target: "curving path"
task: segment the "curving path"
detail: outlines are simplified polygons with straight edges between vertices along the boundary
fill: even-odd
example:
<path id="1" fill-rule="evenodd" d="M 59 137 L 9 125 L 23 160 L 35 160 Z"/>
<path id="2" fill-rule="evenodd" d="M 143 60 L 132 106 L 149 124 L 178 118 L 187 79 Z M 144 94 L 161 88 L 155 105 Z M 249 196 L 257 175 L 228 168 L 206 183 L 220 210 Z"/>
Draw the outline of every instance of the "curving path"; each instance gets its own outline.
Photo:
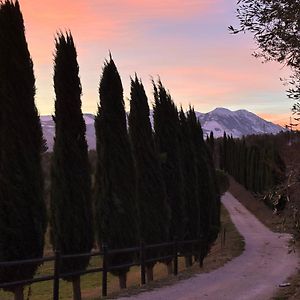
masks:
<path id="1" fill-rule="evenodd" d="M 164 300 L 168 299 L 177 300 L 248 300 L 266 300 L 271 298 L 279 284 L 284 282 L 289 276 L 296 272 L 299 260 L 296 253 L 288 254 L 288 242 L 292 236 L 285 234 L 280 234 L 272 232 L 259 221 L 239 202 L 229 193 L 226 193 L 222 198 L 222 203 L 230 213 L 231 219 L 245 240 L 245 251 L 238 257 L 229 262 L 223 267 L 209 273 L 196 275 L 190 279 L 181 281 L 173 285 L 154 290 L 149 292 L 145 292 L 129 298 L 137 300 Z"/>

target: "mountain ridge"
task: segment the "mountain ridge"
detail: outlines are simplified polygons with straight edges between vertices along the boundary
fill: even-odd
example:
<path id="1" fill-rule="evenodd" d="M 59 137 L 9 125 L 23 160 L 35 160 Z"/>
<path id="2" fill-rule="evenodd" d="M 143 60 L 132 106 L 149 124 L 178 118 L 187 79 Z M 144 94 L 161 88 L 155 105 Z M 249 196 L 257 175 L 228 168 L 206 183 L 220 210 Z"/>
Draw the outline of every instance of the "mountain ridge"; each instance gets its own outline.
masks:
<path id="1" fill-rule="evenodd" d="M 201 123 L 204 134 L 209 134 L 212 130 L 215 137 L 219 137 L 223 136 L 225 130 L 228 135 L 232 135 L 234 138 L 240 138 L 243 136 L 254 134 L 276 134 L 285 129 L 281 126 L 265 120 L 255 114 L 244 109 L 241 109 L 234 111 L 225 108 L 219 107 L 207 113 L 198 115 L 198 118 Z"/>
<path id="2" fill-rule="evenodd" d="M 196 115 L 202 126 L 204 136 L 209 135 L 212 130 L 215 137 L 221 137 L 226 131 L 226 134 L 231 135 L 235 138 L 240 138 L 244 135 L 257 134 L 276 134 L 285 129 L 281 126 L 265 120 L 255 114 L 244 109 L 233 111 L 222 107 L 218 107 L 207 113 L 203 113 L 195 111 Z M 40 116 L 44 137 L 47 141 L 48 151 L 52 151 L 54 141 L 55 129 L 55 125 L 51 115 L 47 115 L 43 116 Z M 90 149 L 95 149 L 96 145 L 94 123 L 94 115 L 90 113 L 85 113 L 84 117 L 86 124 L 86 136 L 89 148 Z M 151 112 L 151 122 L 152 120 L 152 110 Z"/>

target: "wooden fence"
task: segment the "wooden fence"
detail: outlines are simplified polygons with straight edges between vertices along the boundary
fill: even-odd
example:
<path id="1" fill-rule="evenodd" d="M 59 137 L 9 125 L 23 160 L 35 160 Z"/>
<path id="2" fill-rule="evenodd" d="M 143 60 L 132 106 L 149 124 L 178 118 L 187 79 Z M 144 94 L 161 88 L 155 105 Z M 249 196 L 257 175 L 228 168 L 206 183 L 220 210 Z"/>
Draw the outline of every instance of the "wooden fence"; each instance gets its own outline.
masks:
<path id="1" fill-rule="evenodd" d="M 69 255 L 61 255 L 60 251 L 56 251 L 54 256 L 35 259 L 15 261 L 5 262 L 0 262 L 0 267 L 11 267 L 32 264 L 41 264 L 45 262 L 54 262 L 54 270 L 53 275 L 43 276 L 19 281 L 3 283 L 0 284 L 0 288 L 10 288 L 16 286 L 21 286 L 30 285 L 34 283 L 46 281 L 53 281 L 53 300 L 59 300 L 59 279 L 83 275 L 91 273 L 102 273 L 102 296 L 106 298 L 108 289 L 107 282 L 107 276 L 108 272 L 134 266 L 140 266 L 140 281 L 143 286 L 146 282 L 146 267 L 148 263 L 159 261 L 173 261 L 173 273 L 176 277 L 178 273 L 178 258 L 181 256 L 195 255 L 201 257 L 201 246 L 202 240 L 197 240 L 179 241 L 175 239 L 175 241 L 158 244 L 146 245 L 145 243 L 141 242 L 139 246 L 125 249 L 115 249 L 111 250 L 104 244 L 101 251 L 88 253 Z M 67 273 L 61 273 L 60 268 L 61 262 L 65 259 L 72 259 L 97 256 L 102 257 L 102 266 L 95 268 Z M 136 253 L 137 259 L 131 263 L 110 266 L 108 263 L 109 256 L 112 255 L 120 254 L 123 253 Z M 169 255 L 150 257 L 146 257 L 146 251 L 150 249 L 162 249 L 161 252 L 169 253 Z M 192 249 L 189 253 L 181 253 L 180 248 L 189 244 Z M 223 229 L 221 233 L 221 249 L 225 244 L 225 229 Z M 199 258 L 199 265 L 202 266 L 202 262 Z"/>

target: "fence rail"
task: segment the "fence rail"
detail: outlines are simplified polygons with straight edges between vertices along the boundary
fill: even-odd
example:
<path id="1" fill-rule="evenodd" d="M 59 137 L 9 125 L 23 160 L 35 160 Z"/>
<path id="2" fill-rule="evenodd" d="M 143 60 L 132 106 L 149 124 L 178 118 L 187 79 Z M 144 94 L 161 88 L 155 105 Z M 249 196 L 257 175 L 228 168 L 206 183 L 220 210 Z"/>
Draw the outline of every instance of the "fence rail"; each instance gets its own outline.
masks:
<path id="1" fill-rule="evenodd" d="M 195 240 L 179 241 L 175 239 L 175 241 L 157 244 L 147 245 L 143 242 L 137 247 L 110 250 L 105 243 L 102 247 L 102 251 L 87 253 L 65 255 L 61 255 L 60 251 L 55 251 L 55 255 L 53 256 L 41 258 L 16 261 L 0 262 L 0 267 L 8 267 L 32 264 L 41 264 L 45 262 L 54 262 L 54 270 L 53 275 L 43 276 L 12 282 L 0 283 L 0 289 L 5 289 L 17 286 L 28 285 L 39 282 L 48 281 L 53 281 L 53 300 L 59 300 L 59 280 L 63 278 L 78 276 L 93 273 L 102 273 L 102 296 L 107 297 L 107 276 L 108 272 L 139 265 L 140 267 L 140 277 L 141 285 L 146 284 L 146 268 L 147 264 L 157 261 L 173 261 L 173 273 L 176 277 L 178 273 L 178 258 L 182 256 L 193 255 L 201 255 L 200 251 L 202 240 Z M 60 269 L 61 264 L 64 259 L 74 259 L 86 257 L 93 257 L 96 256 L 102 257 L 102 266 L 85 270 L 80 270 L 68 273 L 62 273 Z M 119 265 L 109 265 L 108 262 L 109 256 L 124 253 L 129 253 L 131 252 L 136 253 L 138 258 L 131 262 Z M 149 257 L 146 252 L 150 249 L 162 249 L 165 251 L 165 255 L 161 256 Z M 226 231 L 224 227 L 220 233 L 221 241 L 221 250 L 225 244 Z M 181 246 L 187 246 L 187 245 L 193 248 L 187 252 L 189 253 L 181 252 L 180 251 Z M 202 268 L 202 262 L 199 258 L 199 264 Z"/>

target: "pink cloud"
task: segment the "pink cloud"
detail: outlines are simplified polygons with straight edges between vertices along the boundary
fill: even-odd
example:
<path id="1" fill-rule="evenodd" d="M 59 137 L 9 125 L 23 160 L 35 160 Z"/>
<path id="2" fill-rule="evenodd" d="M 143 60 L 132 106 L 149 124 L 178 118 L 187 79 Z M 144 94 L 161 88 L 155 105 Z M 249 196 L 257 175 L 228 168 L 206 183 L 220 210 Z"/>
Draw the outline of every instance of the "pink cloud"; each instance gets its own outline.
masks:
<path id="1" fill-rule="evenodd" d="M 190 102 L 200 111 L 210 110 L 216 106 L 240 106 L 239 108 L 249 105 L 250 101 L 264 105 L 267 97 L 280 91 L 284 94 L 284 90 L 279 81 L 279 66 L 268 64 L 261 66 L 259 61 L 252 58 L 249 40 L 245 42 L 242 38 L 230 36 L 227 31 L 227 23 L 216 25 L 222 28 L 210 31 L 215 22 L 226 17 L 218 12 L 235 5 L 235 0 L 166 0 L 162 1 L 151 0 L 19 0 L 25 21 L 27 37 L 34 62 L 37 81 L 37 100 L 43 113 L 49 113 L 49 107 L 53 107 L 54 94 L 52 85 L 54 41 L 55 31 L 60 30 L 71 29 L 77 48 L 83 87 L 83 106 L 85 111 L 95 112 L 98 99 L 98 86 L 102 63 L 110 48 L 112 52 L 122 77 L 125 91 L 125 96 L 129 96 L 129 76 L 136 72 L 142 77 L 147 89 L 149 98 L 152 99 L 152 90 L 149 76 L 159 74 L 177 103 L 182 103 L 186 108 Z M 163 32 L 164 28 L 161 24 L 167 25 L 169 31 Z M 179 34 L 176 30 L 186 26 Z M 198 28 L 198 19 L 202 22 Z M 263 93 L 269 93 L 266 97 Z"/>

